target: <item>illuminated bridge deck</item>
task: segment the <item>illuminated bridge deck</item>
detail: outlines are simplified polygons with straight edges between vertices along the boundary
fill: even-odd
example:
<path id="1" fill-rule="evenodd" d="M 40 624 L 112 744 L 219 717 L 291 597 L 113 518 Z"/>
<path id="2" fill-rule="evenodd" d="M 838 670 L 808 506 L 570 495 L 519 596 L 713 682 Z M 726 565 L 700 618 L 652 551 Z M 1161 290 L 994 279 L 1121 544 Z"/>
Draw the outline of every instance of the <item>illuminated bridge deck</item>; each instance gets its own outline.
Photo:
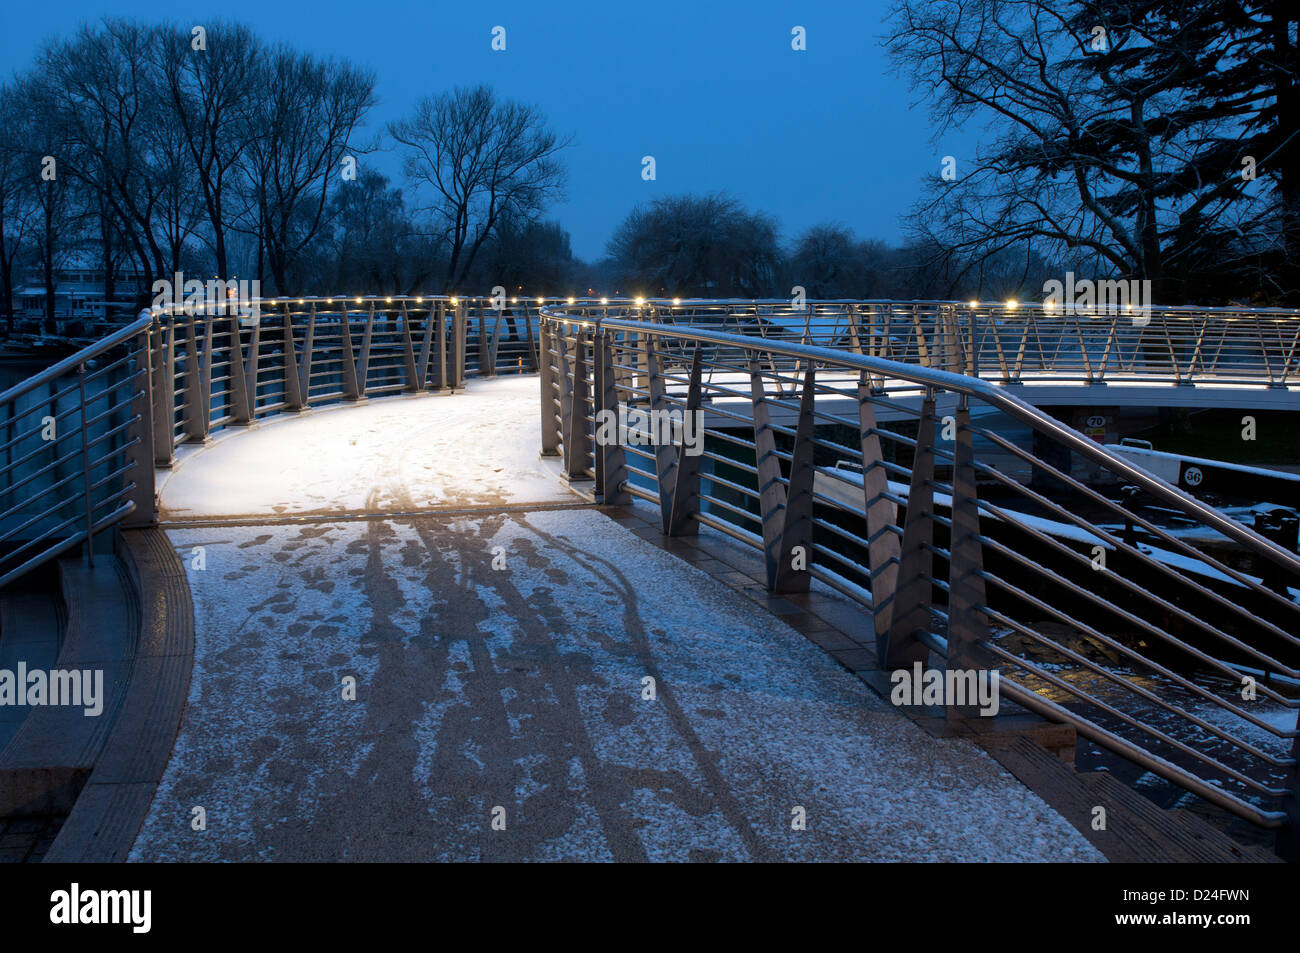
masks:
<path id="1" fill-rule="evenodd" d="M 894 709 L 853 672 L 875 667 L 869 624 L 861 624 L 862 646 L 844 638 L 863 608 L 816 585 L 811 595 L 770 596 L 759 582 L 758 555 L 707 529 L 673 553 L 652 542 L 637 519 L 588 504 L 537 456 L 537 378 L 472 382 L 465 394 L 388 400 L 282 418 L 184 453 L 160 490 L 163 525 L 185 567 L 194 602 L 196 650 L 188 704 L 173 754 L 130 857 L 142 860 L 356 860 L 543 859 L 1098 860 L 1102 855 L 1068 822 L 969 740 L 933 736 Z M 207 829 L 193 829 L 199 806 Z"/>

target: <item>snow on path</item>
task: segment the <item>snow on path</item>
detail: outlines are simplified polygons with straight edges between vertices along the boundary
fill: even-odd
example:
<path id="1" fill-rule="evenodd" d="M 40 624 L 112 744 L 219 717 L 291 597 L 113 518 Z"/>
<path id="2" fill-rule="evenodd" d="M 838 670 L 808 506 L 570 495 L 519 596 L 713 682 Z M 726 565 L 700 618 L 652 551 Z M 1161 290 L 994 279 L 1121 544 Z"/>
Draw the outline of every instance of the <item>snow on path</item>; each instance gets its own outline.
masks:
<path id="1" fill-rule="evenodd" d="M 173 756 L 132 853 L 132 859 L 245 860 L 715 860 L 1101 860 L 1062 818 L 967 741 L 933 739 L 897 713 L 812 643 L 742 596 L 592 510 L 490 512 L 493 505 L 573 503 L 576 497 L 538 461 L 537 378 L 472 382 L 466 394 L 390 400 L 276 420 L 191 453 L 161 490 L 164 519 L 244 516 L 253 525 L 173 528 L 168 534 L 187 565 L 196 611 L 197 647 L 189 704 Z M 314 516 L 313 523 L 256 525 L 257 517 Z M 192 830 L 194 807 L 205 808 L 207 829 Z M 807 830 L 790 827 L 795 807 L 806 810 Z M 436 507 L 476 507 L 489 512 L 438 514 Z M 490 827 L 494 807 L 504 808 L 505 831 Z M 364 520 L 330 520 L 360 511 L 382 515 Z M 355 700 L 343 697 L 347 678 L 356 679 Z M 655 699 L 643 698 L 647 677 L 654 679 Z"/>
<path id="2" fill-rule="evenodd" d="M 1099 860 L 1101 856 L 1056 813 L 968 741 L 931 739 L 814 645 L 739 594 L 590 509 L 465 517 L 450 515 L 293 525 L 173 529 L 168 534 L 188 564 L 199 633 L 189 708 L 171 761 L 131 855 L 134 860 L 963 860 L 1016 861 Z M 190 828 L 195 805 L 206 810 L 207 830 Z M 806 809 L 807 830 L 790 829 L 795 807 Z M 343 700 L 344 677 L 356 677 L 356 700 Z M 490 827 L 494 807 L 504 808 L 505 831 Z M 656 698 L 643 699 L 645 677 L 655 678 Z M 205 569 L 188 557 L 204 546 Z"/>
<path id="3" fill-rule="evenodd" d="M 379 399 L 363 405 L 332 405 L 298 415 L 274 417 L 244 432 L 230 432 L 210 446 L 186 458 L 163 485 L 159 497 L 163 520 L 207 517 L 320 515 L 366 512 L 408 512 L 441 506 L 466 506 L 524 502 L 536 503 L 573 502 L 577 499 L 540 463 L 539 382 L 534 375 L 471 382 L 464 393 Z"/>

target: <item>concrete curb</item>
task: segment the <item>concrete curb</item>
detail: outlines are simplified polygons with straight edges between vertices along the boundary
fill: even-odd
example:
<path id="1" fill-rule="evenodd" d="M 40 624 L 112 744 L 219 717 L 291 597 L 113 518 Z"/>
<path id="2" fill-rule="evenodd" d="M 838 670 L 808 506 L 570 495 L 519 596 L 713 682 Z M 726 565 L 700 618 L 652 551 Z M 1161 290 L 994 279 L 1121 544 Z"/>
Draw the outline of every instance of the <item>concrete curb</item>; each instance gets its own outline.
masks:
<path id="1" fill-rule="evenodd" d="M 89 778 L 63 828 L 43 860 L 47 862 L 120 862 L 126 859 L 144 821 L 170 757 L 186 707 L 194 660 L 195 636 L 193 605 L 184 567 L 163 530 L 149 528 L 122 532 L 121 552 L 139 601 L 141 617 L 139 638 L 126 693 L 109 736 Z"/>

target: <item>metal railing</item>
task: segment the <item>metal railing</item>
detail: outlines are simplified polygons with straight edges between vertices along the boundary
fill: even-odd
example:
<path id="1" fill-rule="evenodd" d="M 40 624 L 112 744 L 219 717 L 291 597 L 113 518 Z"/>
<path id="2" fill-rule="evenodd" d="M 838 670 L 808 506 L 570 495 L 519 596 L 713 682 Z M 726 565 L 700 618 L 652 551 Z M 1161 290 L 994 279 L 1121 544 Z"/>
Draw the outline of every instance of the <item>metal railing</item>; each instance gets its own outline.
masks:
<path id="1" fill-rule="evenodd" d="M 0 462 L 0 587 L 83 543 L 93 560 L 95 536 L 116 525 L 156 521 L 154 466 L 171 466 L 177 446 L 203 442 L 221 429 L 319 405 L 404 393 L 454 392 L 473 377 L 538 369 L 537 325 L 541 300 L 435 296 L 385 297 L 268 298 L 257 302 L 256 316 L 241 316 L 233 303 L 159 309 L 0 394 L 4 457 Z"/>
<path id="2" fill-rule="evenodd" d="M 0 467 L 0 586 L 123 521 L 155 521 L 153 465 L 169 466 L 179 445 L 282 412 L 388 394 L 454 391 L 473 375 L 540 370 L 543 452 L 560 454 L 571 478 L 591 478 L 605 501 L 656 500 L 671 535 L 710 525 L 763 551 L 773 591 L 800 590 L 815 576 L 871 607 L 881 664 L 893 667 L 938 651 L 955 667 L 997 666 L 1005 694 L 1258 824 L 1295 824 L 1300 559 L 1109 452 L 998 386 L 1039 377 L 1096 382 L 1117 379 L 1285 387 L 1297 382 L 1297 315 L 1278 311 L 1216 312 L 1164 309 L 1129 327 L 1152 337 L 1129 341 L 1122 316 L 1048 315 L 1046 309 L 944 302 L 791 302 L 512 301 L 509 316 L 484 297 L 268 298 L 254 320 L 218 308 L 145 317 L 0 395 L 5 455 Z M 595 415 L 622 405 L 707 412 L 713 422 L 698 458 L 669 445 L 632 446 L 596 441 Z M 1261 581 L 1265 562 L 1296 584 L 1280 592 Z M 1146 493 L 1146 506 L 1111 492 L 1127 485 Z M 1029 433 L 1028 446 L 1007 436 L 1006 420 Z M 1070 465 L 1070 455 L 1092 468 L 1085 479 Z"/>
<path id="3" fill-rule="evenodd" d="M 144 318 L 0 393 L 0 432 L 4 457 L 0 463 L 0 587 L 84 542 L 93 561 L 95 535 L 128 518 L 153 519 L 153 453 L 149 411 L 151 401 L 148 359 L 153 320 Z"/>
<path id="4" fill-rule="evenodd" d="M 1095 384 L 1108 382 L 1190 384 L 1278 387 L 1300 385 L 1300 311 L 1286 309 L 1169 307 L 1153 308 L 1051 307 L 1043 303 L 927 301 L 809 301 L 797 306 L 789 300 L 639 300 L 583 303 L 565 310 L 586 317 L 622 317 L 730 331 L 770 340 L 820 346 L 1012 384 L 1049 382 Z"/>
<path id="5" fill-rule="evenodd" d="M 243 317 L 230 307 L 167 311 L 159 313 L 159 338 L 154 354 L 157 391 L 154 414 L 159 465 L 169 463 L 173 446 L 188 441 L 200 441 L 226 425 L 244 425 L 273 414 L 327 404 L 402 393 L 462 390 L 468 377 L 535 371 L 538 365 L 536 334 L 538 299 L 507 301 L 501 310 L 493 308 L 491 299 L 437 296 L 373 297 L 327 297 L 261 300 L 257 318 Z"/>
<path id="6" fill-rule="evenodd" d="M 771 592 L 805 592 L 814 577 L 870 607 L 880 668 L 907 668 L 937 651 L 953 669 L 999 670 L 1003 696 L 1059 722 L 1184 788 L 1264 827 L 1297 826 L 1297 712 L 1300 696 L 1300 558 L 1098 445 L 994 383 L 921 363 L 896 362 L 869 348 L 845 347 L 840 332 L 776 334 L 745 321 L 754 311 L 692 303 L 689 312 L 618 308 L 543 308 L 541 390 L 543 453 L 558 454 L 569 478 L 594 480 L 594 494 L 608 504 L 627 504 L 634 496 L 658 504 L 665 535 L 692 534 L 705 524 L 762 551 Z M 634 423 L 609 436 L 620 407 L 629 421 L 697 414 L 709 423 L 700 455 L 686 454 L 681 430 L 671 442 L 649 440 L 653 423 Z M 1280 593 L 1260 581 L 1266 562 L 1291 583 Z M 722 315 L 744 334 L 705 327 Z"/>

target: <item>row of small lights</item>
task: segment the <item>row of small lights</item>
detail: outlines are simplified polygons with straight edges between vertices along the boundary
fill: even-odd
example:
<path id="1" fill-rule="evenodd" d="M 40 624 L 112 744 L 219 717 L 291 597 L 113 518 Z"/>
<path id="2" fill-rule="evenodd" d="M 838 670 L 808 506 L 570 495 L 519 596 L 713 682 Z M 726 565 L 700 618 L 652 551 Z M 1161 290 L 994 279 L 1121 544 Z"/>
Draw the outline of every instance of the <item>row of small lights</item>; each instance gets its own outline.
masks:
<path id="1" fill-rule="evenodd" d="M 1005 302 L 1005 308 L 1014 309 L 1020 305 L 1016 299 L 1010 299 Z M 644 306 L 647 300 L 643 297 L 635 297 L 635 304 L 639 307 Z M 969 300 L 969 307 L 978 308 L 982 304 L 977 300 Z M 1048 301 L 1043 304 L 1047 310 L 1054 310 L 1055 302 Z M 458 297 L 451 297 L 448 302 L 454 306 L 458 304 Z M 570 296 L 567 300 L 568 305 L 576 304 L 577 299 Z M 608 305 L 609 299 L 603 296 L 600 300 L 600 305 Z M 364 303 L 366 299 L 357 296 L 355 303 L 359 305 Z M 673 298 L 673 306 L 680 306 L 681 298 Z M 153 308 L 151 313 L 158 314 L 167 309 Z M 270 306 L 279 304 L 279 299 L 269 299 Z M 546 298 L 540 297 L 536 299 L 539 305 L 545 304 Z M 420 296 L 413 299 L 418 303 L 423 303 L 424 297 Z M 296 301 L 300 305 L 306 304 L 306 299 L 300 298 Z M 334 304 L 334 298 L 326 298 L 326 304 Z M 393 297 L 386 297 L 384 302 L 392 304 Z M 517 304 L 519 299 L 515 297 L 510 299 L 512 304 Z M 1129 311 L 1133 311 L 1133 306 L 1130 302 L 1126 306 Z"/>
<path id="2" fill-rule="evenodd" d="M 634 300 L 638 306 L 644 305 L 646 298 L 638 297 Z M 567 300 L 568 305 L 574 305 L 578 299 L 570 296 Z M 451 297 L 448 302 L 453 305 L 458 304 L 458 297 Z M 273 298 L 268 300 L 268 304 L 275 305 L 279 303 L 279 299 Z M 354 299 L 356 304 L 363 304 L 366 299 L 359 297 Z M 599 302 L 603 305 L 607 305 L 610 299 L 602 297 Z M 419 296 L 414 299 L 418 304 L 424 302 L 424 296 Z M 546 298 L 540 297 L 536 299 L 538 304 L 545 304 Z M 296 302 L 301 305 L 306 304 L 306 299 L 300 297 Z M 334 298 L 325 298 L 326 304 L 334 304 Z M 673 305 L 680 305 L 682 299 L 674 298 Z M 385 303 L 393 303 L 393 297 L 385 297 Z M 159 313 L 165 309 L 153 308 L 154 314 Z M 511 304 L 518 303 L 519 298 L 511 298 Z"/>
<path id="3" fill-rule="evenodd" d="M 1009 299 L 1004 305 L 1009 308 L 1017 308 L 1018 302 L 1014 299 Z M 639 306 L 644 306 L 646 299 L 642 297 L 635 297 L 635 303 Z M 980 307 L 980 302 L 972 299 L 968 304 L 972 307 Z M 577 298 L 569 297 L 566 304 L 572 305 L 576 304 Z M 448 301 L 455 306 L 458 302 L 458 297 L 451 297 Z M 603 296 L 600 300 L 601 305 L 608 305 L 609 299 Z M 356 304 L 362 304 L 366 300 L 361 297 L 354 298 Z M 677 306 L 681 304 L 681 298 L 673 298 L 673 305 Z M 419 296 L 414 299 L 418 304 L 424 302 L 424 296 Z M 1049 309 L 1054 308 L 1054 302 L 1045 302 L 1045 307 Z M 274 305 L 279 303 L 279 299 L 269 299 L 269 304 Z M 300 297 L 296 302 L 301 305 L 306 303 L 306 299 Z M 538 304 L 544 304 L 546 299 L 541 297 L 536 299 Z M 326 304 L 334 304 L 334 298 L 326 298 Z M 510 299 L 512 304 L 518 303 L 519 298 L 515 297 Z M 392 303 L 393 297 L 385 297 L 386 303 Z M 1132 305 L 1128 303 L 1127 307 L 1132 310 Z M 161 309 L 153 309 L 157 311 Z"/>
<path id="4" fill-rule="evenodd" d="M 1016 299 L 1009 299 L 1005 302 L 1005 306 L 1009 309 L 1013 309 L 1017 308 L 1019 304 Z M 1055 306 L 1055 302 L 1049 300 L 1044 302 L 1044 307 L 1048 310 L 1054 310 Z M 978 308 L 981 303 L 976 300 L 971 300 L 968 305 L 973 308 Z M 1130 303 L 1126 303 L 1127 310 L 1132 311 L 1134 306 Z"/>

